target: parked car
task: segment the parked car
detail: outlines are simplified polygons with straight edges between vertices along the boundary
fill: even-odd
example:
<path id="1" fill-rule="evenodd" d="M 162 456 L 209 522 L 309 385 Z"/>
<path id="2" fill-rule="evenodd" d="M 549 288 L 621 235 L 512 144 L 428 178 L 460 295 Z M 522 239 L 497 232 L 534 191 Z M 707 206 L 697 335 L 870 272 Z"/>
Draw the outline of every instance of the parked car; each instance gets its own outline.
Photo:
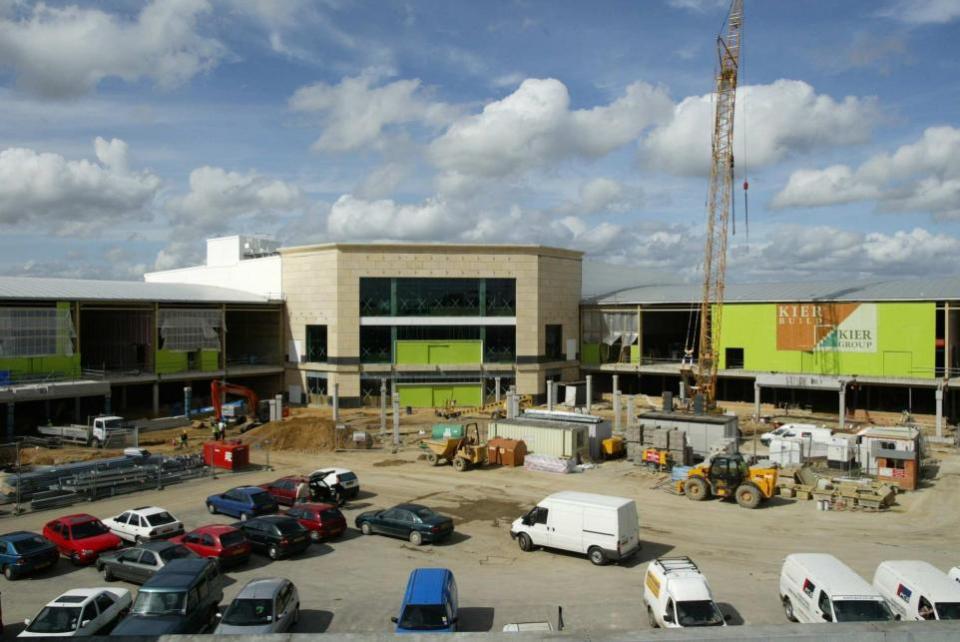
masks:
<path id="1" fill-rule="evenodd" d="M 400 504 L 390 509 L 367 511 L 358 516 L 355 521 L 356 526 L 365 536 L 377 533 L 407 539 L 414 545 L 419 545 L 425 542 L 436 542 L 450 536 L 454 530 L 453 519 L 437 513 L 425 506 L 417 504 Z"/>
<path id="2" fill-rule="evenodd" d="M 706 578 L 694 562 L 688 557 L 661 557 L 649 563 L 645 576 L 643 598 L 646 607 L 649 625 L 653 628 L 676 628 L 718 626 L 725 626 L 728 618 L 723 615 L 713 598 L 711 590 Z"/>
<path id="3" fill-rule="evenodd" d="M 138 507 L 102 521 L 115 534 L 126 541 L 137 543 L 154 539 L 178 535 L 184 532 L 183 524 L 165 509 L 157 507 Z"/>
<path id="4" fill-rule="evenodd" d="M 26 627 L 17 637 L 59 637 L 105 635 L 111 631 L 116 623 L 126 615 L 130 608 L 132 600 L 130 590 L 119 588 L 78 588 L 67 591 L 47 604 L 34 618 L 26 620 Z"/>
<path id="5" fill-rule="evenodd" d="M 252 549 L 250 543 L 241 530 L 228 525 L 221 525 L 217 524 L 200 527 L 183 535 L 168 540 L 173 543 L 181 544 L 202 557 L 218 559 L 222 569 L 228 566 L 246 564 L 249 560 Z"/>
<path id="6" fill-rule="evenodd" d="M 785 559 L 781 570 L 779 594 L 788 620 L 802 623 L 887 621 L 895 619 L 881 593 L 833 555 L 806 553 L 788 555 Z"/>
<path id="7" fill-rule="evenodd" d="M 14 580 L 51 567 L 55 565 L 59 558 L 59 553 L 56 546 L 49 540 L 38 534 L 26 531 L 17 531 L 0 535 L 0 569 L 8 580 Z"/>
<path id="8" fill-rule="evenodd" d="M 307 549 L 311 541 L 309 533 L 296 519 L 282 515 L 269 515 L 259 517 L 234 524 L 235 527 L 243 531 L 255 552 L 265 554 L 274 560 L 300 553 Z"/>
<path id="9" fill-rule="evenodd" d="M 335 505 L 322 503 L 299 503 L 286 511 L 286 516 L 296 519 L 299 523 L 307 529 L 311 538 L 314 542 L 339 537 L 346 531 L 347 525 L 346 520 L 341 511 Z"/>
<path id="10" fill-rule="evenodd" d="M 76 565 L 92 563 L 103 552 L 116 549 L 122 547 L 122 540 L 114 534 L 97 518 L 88 514 L 75 514 L 51 520 L 43 527 L 43 536 L 55 544 L 61 554 L 67 557 Z"/>
<path id="11" fill-rule="evenodd" d="M 244 586 L 220 617 L 220 622 L 213 633 L 232 635 L 281 633 L 287 631 L 298 622 L 300 604 L 298 591 L 290 580 L 283 578 L 265 578 L 252 580 Z"/>
<path id="12" fill-rule="evenodd" d="M 197 558 L 197 555 L 182 545 L 165 541 L 147 542 L 137 546 L 104 553 L 99 558 L 96 563 L 97 570 L 103 573 L 104 580 L 109 581 L 119 579 L 138 584 L 144 583 L 173 560 L 188 558 Z"/>
<path id="13" fill-rule="evenodd" d="M 789 438 L 801 437 L 816 442 L 830 443 L 832 435 L 832 430 L 824 426 L 818 426 L 814 424 L 794 423 L 787 423 L 771 431 L 763 433 L 758 440 L 764 445 L 768 447 L 774 437 Z"/>
<path id="14" fill-rule="evenodd" d="M 339 485 L 343 490 L 343 494 L 345 498 L 350 499 L 356 498 L 360 491 L 360 485 L 358 477 L 353 471 L 343 468 L 328 468 L 317 470 L 311 473 L 309 477 L 320 477 L 328 486 L 332 487 Z"/>
<path id="15" fill-rule="evenodd" d="M 266 491 L 258 487 L 248 486 L 241 486 L 229 490 L 224 493 L 209 496 L 206 500 L 207 509 L 212 514 L 221 513 L 244 520 L 261 515 L 276 513 L 278 509 L 278 505 L 275 499 Z"/>
<path id="16" fill-rule="evenodd" d="M 517 540 L 521 550 L 530 551 L 539 546 L 585 554 L 594 565 L 601 565 L 611 561 L 619 561 L 635 553 L 639 548 L 639 525 L 636 504 L 633 499 L 580 492 L 564 491 L 547 496 L 525 515 L 515 520 L 511 526 L 511 537 Z"/>
<path id="17" fill-rule="evenodd" d="M 895 615 L 907 621 L 944 620 L 960 620 L 960 585 L 945 573 L 927 562 L 916 560 L 894 560 L 882 562 L 875 571 L 873 587 L 879 591 Z"/>
<path id="18" fill-rule="evenodd" d="M 287 476 L 259 486 L 268 493 L 279 505 L 292 506 L 296 501 L 297 489 L 300 484 L 309 484 L 308 478 L 304 476 Z"/>
<path id="19" fill-rule="evenodd" d="M 398 617 L 392 617 L 391 621 L 396 624 L 395 633 L 453 632 L 457 630 L 459 619 L 457 586 L 453 574 L 450 570 L 441 568 L 419 568 L 411 572 L 401 605 Z"/>
<path id="20" fill-rule="evenodd" d="M 218 605 L 223 598 L 223 578 L 215 561 L 207 559 L 180 559 L 171 562 L 141 587 L 129 615 L 117 625 L 111 634 L 119 636 L 158 636 L 168 634 L 203 633 L 214 623 Z"/>

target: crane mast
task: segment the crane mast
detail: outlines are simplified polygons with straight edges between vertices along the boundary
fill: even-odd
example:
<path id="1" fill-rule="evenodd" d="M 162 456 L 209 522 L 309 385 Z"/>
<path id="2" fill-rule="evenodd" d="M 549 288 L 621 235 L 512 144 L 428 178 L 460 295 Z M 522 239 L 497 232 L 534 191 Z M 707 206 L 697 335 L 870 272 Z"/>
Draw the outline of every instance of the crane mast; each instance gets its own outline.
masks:
<path id="1" fill-rule="evenodd" d="M 733 141 L 735 103 L 738 77 L 743 19 L 743 0 L 732 0 L 725 31 L 717 37 L 718 70 L 716 81 L 714 127 L 712 136 L 710 178 L 707 206 L 707 223 L 704 262 L 704 276 L 700 315 L 698 365 L 696 379 L 698 391 L 703 397 L 705 409 L 710 410 L 716 408 L 716 390 L 724 297 L 728 234 L 728 226 L 733 195 L 734 165 Z"/>

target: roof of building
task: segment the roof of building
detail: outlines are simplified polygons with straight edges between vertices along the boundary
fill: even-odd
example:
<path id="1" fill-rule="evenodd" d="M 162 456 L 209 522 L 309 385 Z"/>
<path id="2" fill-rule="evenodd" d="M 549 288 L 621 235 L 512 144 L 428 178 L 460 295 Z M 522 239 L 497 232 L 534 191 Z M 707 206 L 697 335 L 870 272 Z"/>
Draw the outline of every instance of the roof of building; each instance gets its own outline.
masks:
<path id="1" fill-rule="evenodd" d="M 724 299 L 726 303 L 745 303 L 827 301 L 867 302 L 886 301 L 932 301 L 960 299 L 960 278 L 948 278 L 854 280 L 850 281 L 726 284 Z M 589 294 L 585 289 L 583 302 L 600 305 L 687 304 L 698 303 L 702 296 L 702 285 L 698 283 L 689 284 L 651 284 L 607 291 L 603 294 Z"/>
<path id="2" fill-rule="evenodd" d="M 282 255 L 287 254 L 315 252 L 329 250 L 335 250 L 353 252 L 388 252 L 399 253 L 408 252 L 419 253 L 444 251 L 452 253 L 475 254 L 526 254 L 556 256 L 567 258 L 581 259 L 583 252 L 577 250 L 532 244 L 494 244 L 460 243 L 407 242 L 384 241 L 359 243 L 338 242 L 299 246 L 282 247 L 277 251 Z"/>
<path id="3" fill-rule="evenodd" d="M 0 276 L 0 300 L 107 301 L 122 301 L 194 303 L 269 303 L 269 299 L 264 296 L 234 289 L 202 285 L 161 283 L 134 281 L 115 281 L 55 278 L 16 277 Z"/>

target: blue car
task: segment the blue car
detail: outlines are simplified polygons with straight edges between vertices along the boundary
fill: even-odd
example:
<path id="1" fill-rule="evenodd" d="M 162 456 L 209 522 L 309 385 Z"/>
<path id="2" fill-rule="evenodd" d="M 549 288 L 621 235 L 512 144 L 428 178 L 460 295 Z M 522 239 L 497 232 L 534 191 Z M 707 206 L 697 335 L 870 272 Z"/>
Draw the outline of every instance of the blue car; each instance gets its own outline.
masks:
<path id="1" fill-rule="evenodd" d="M 0 535 L 0 566 L 5 577 L 10 581 L 54 566 L 59 558 L 59 552 L 53 543 L 39 534 L 25 531 L 19 531 Z"/>
<path id="2" fill-rule="evenodd" d="M 390 618 L 396 625 L 396 634 L 416 633 L 453 632 L 457 630 L 459 617 L 457 588 L 453 573 L 449 569 L 435 568 L 420 568 L 411 572 L 398 617 Z"/>
<path id="3" fill-rule="evenodd" d="M 220 513 L 245 520 L 256 516 L 277 513 L 278 505 L 274 498 L 266 491 L 258 487 L 248 486 L 241 486 L 229 490 L 224 493 L 210 496 L 206 499 L 207 510 L 212 514 Z"/>

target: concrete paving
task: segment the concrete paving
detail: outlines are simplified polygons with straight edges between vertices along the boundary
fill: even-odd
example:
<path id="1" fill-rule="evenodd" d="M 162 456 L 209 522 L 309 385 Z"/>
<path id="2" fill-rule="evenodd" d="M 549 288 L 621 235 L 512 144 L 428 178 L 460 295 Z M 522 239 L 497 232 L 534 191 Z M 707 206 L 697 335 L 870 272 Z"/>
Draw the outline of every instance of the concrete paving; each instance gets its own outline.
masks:
<path id="1" fill-rule="evenodd" d="M 659 555 L 691 555 L 708 576 L 722 609 L 732 615 L 732 624 L 785 624 L 776 591 L 782 557 L 791 552 L 816 551 L 835 553 L 869 581 L 877 564 L 885 559 L 924 559 L 945 570 L 959 562 L 960 514 L 952 509 L 960 482 L 960 457 L 945 454 L 936 485 L 902 497 L 898 506 L 883 514 L 817 512 L 813 503 L 776 499 L 754 512 L 720 500 L 697 503 L 652 488 L 657 478 L 624 462 L 612 462 L 581 474 L 559 475 L 502 468 L 457 473 L 449 467 L 432 468 L 416 459 L 418 452 L 411 448 L 394 456 L 380 451 L 321 455 L 273 452 L 270 459 L 276 470 L 199 481 L 54 511 L 0 518 L 0 530 L 40 530 L 45 522 L 60 514 L 86 511 L 105 518 L 134 506 L 159 505 L 173 512 L 190 528 L 233 519 L 206 514 L 203 498 L 233 485 L 265 482 L 280 476 L 338 464 L 355 469 L 364 492 L 344 510 L 350 522 L 361 511 L 411 500 L 426 504 L 455 517 L 457 533 L 447 544 L 414 547 L 404 541 L 378 536 L 364 537 L 353 529 L 342 539 L 312 547 L 305 556 L 274 562 L 255 555 L 248 567 L 229 572 L 225 603 L 254 577 L 285 576 L 299 587 L 303 612 L 297 633 L 389 633 L 409 572 L 420 565 L 452 568 L 458 581 L 463 624 L 466 631 L 498 631 L 509 622 L 556 620 L 560 605 L 567 631 L 583 634 L 647 629 L 641 597 L 645 562 Z M 509 522 L 547 494 L 560 490 L 578 490 L 637 498 L 643 548 L 637 557 L 622 566 L 594 567 L 582 556 L 544 551 L 522 553 L 508 535 Z M 42 605 L 68 588 L 104 585 L 102 578 L 93 568 L 76 569 L 63 559 L 52 573 L 2 585 L 2 607 L 9 637 L 23 625 L 8 625 L 33 616 Z"/>

